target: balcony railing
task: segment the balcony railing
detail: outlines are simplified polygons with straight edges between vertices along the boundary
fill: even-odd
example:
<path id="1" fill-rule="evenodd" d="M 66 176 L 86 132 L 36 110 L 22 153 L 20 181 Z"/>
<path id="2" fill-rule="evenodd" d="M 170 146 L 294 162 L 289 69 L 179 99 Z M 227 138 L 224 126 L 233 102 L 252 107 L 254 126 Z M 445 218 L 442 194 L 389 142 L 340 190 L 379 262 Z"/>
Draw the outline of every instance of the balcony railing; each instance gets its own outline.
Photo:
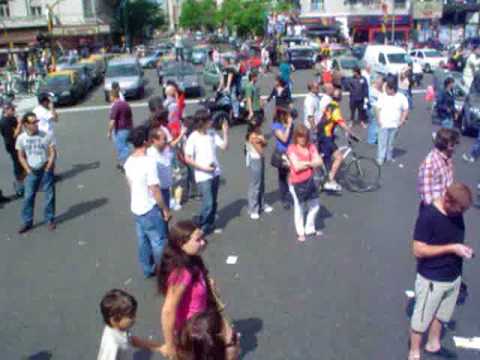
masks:
<path id="1" fill-rule="evenodd" d="M 30 28 L 47 26 L 47 20 L 46 16 L 26 16 L 22 17 L 14 17 L 2 18 L 0 22 L 0 29 L 4 28 L 9 29 L 26 28 Z"/>

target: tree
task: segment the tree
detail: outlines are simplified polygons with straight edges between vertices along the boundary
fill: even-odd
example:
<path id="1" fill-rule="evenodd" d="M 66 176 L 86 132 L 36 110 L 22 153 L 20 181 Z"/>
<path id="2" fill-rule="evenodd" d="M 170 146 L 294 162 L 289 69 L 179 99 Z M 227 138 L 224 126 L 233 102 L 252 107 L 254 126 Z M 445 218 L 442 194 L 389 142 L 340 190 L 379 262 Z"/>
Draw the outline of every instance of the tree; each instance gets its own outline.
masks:
<path id="1" fill-rule="evenodd" d="M 193 30 L 197 30 L 204 29 L 208 31 L 212 31 L 216 29 L 218 24 L 217 19 L 218 19 L 217 8 L 215 0 L 185 0 L 182 4 L 181 13 L 179 21 L 181 27 Z"/>
<path id="2" fill-rule="evenodd" d="M 264 30 L 265 21 L 268 2 L 264 0 L 224 0 L 224 1 L 218 13 L 218 23 L 228 27 L 230 31 L 235 29 L 239 35 L 243 36 L 251 34 L 259 35 L 263 34 Z"/>
<path id="3" fill-rule="evenodd" d="M 165 25 L 165 18 L 162 9 L 155 0 L 123 0 L 118 3 L 118 8 L 114 20 L 114 27 L 125 35 L 127 31 L 131 39 L 143 39 L 147 29 L 155 29 Z M 127 30 L 125 27 L 126 24 Z"/>

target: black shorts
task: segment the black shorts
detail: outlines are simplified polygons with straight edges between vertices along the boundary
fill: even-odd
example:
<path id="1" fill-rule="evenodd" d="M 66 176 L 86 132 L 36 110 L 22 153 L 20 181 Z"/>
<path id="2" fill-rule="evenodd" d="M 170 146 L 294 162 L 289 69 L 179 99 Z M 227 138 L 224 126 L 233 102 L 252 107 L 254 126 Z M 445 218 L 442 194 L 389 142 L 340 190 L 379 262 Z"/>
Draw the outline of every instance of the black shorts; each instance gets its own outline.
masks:
<path id="1" fill-rule="evenodd" d="M 338 148 L 335 142 L 335 138 L 333 137 L 327 137 L 325 136 L 318 139 L 318 151 L 323 154 L 325 163 L 329 166 L 330 166 L 332 160 L 332 156 L 335 151 L 339 149 Z"/>

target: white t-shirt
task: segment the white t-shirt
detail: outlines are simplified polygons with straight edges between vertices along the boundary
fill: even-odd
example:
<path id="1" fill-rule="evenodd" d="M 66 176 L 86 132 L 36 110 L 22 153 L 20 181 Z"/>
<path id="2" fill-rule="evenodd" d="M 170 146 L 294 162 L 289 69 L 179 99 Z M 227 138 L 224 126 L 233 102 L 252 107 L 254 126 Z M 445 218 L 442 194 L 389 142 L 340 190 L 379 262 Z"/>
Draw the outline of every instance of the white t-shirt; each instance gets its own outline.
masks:
<path id="1" fill-rule="evenodd" d="M 160 187 L 163 189 L 169 189 L 172 185 L 172 162 L 174 153 L 170 147 L 166 146 L 164 150 L 161 153 L 155 146 L 150 146 L 147 150 L 147 155 L 153 159 L 156 164 L 157 172 L 160 183 Z"/>
<path id="2" fill-rule="evenodd" d="M 132 360 L 133 358 L 134 352 L 129 340 L 130 337 L 128 333 L 114 329 L 108 326 L 105 326 L 102 337 L 99 352 L 96 360 Z"/>
<path id="3" fill-rule="evenodd" d="M 327 107 L 332 101 L 333 100 L 329 95 L 325 94 L 322 94 L 318 97 L 320 97 L 319 106 L 319 122 L 323 117 L 324 113 Z"/>
<path id="4" fill-rule="evenodd" d="M 36 116 L 39 121 L 38 125 L 39 129 L 43 131 L 48 134 L 53 134 L 54 132 L 54 121 L 53 119 L 54 117 L 51 111 L 41 105 L 37 105 L 33 110 Z"/>
<path id="5" fill-rule="evenodd" d="M 381 94 L 375 106 L 379 109 L 380 123 L 381 121 L 381 128 L 395 128 L 399 127 L 402 112 L 408 110 L 408 100 L 404 95 L 398 92 L 394 95 L 390 96 L 386 94 Z"/>
<path id="6" fill-rule="evenodd" d="M 154 159 L 148 156 L 130 156 L 125 163 L 124 167 L 126 176 L 130 185 L 131 197 L 131 209 L 132 213 L 139 216 L 147 213 L 157 204 L 152 194 L 149 189 L 149 186 L 158 185 L 160 184 L 157 172 L 157 167 Z"/>
<path id="7" fill-rule="evenodd" d="M 211 173 L 195 169 L 194 174 L 197 183 L 209 180 L 221 174 L 220 167 L 216 154 L 216 148 L 224 145 L 224 141 L 213 129 L 209 129 L 205 134 L 195 131 L 188 137 L 185 147 L 185 154 L 193 159 L 198 165 L 207 167 L 215 163 L 215 171 Z"/>
<path id="8" fill-rule="evenodd" d="M 312 93 L 308 93 L 305 99 L 304 104 L 304 125 L 309 129 L 311 129 L 310 123 L 308 119 L 311 116 L 315 117 L 314 118 L 315 125 L 319 124 L 320 118 L 320 101 L 317 95 L 316 95 Z"/>

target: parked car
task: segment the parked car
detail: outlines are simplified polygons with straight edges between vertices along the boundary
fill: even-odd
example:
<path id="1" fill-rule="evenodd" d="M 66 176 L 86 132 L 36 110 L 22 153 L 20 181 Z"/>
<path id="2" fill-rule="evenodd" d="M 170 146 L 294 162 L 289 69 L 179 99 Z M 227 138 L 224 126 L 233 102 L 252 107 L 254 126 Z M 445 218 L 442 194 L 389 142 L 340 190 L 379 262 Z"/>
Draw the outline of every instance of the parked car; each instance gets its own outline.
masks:
<path id="1" fill-rule="evenodd" d="M 296 47 L 292 47 L 287 50 L 287 55 L 289 63 L 293 65 L 297 69 L 308 69 L 312 68 L 315 62 L 316 55 L 314 51 L 311 47 L 298 46 Z"/>
<path id="2" fill-rule="evenodd" d="M 68 70 L 59 71 L 48 74 L 43 83 L 39 88 L 39 93 L 50 93 L 56 105 L 72 105 L 76 103 L 86 95 L 84 85 L 81 83 L 79 74 L 76 71 Z"/>
<path id="3" fill-rule="evenodd" d="M 192 53 L 192 63 L 196 65 L 206 64 L 205 63 L 208 59 L 208 55 L 211 49 L 209 46 L 198 46 L 193 48 Z"/>
<path id="4" fill-rule="evenodd" d="M 448 59 L 444 56 L 437 50 L 428 48 L 423 48 L 421 49 L 414 49 L 410 51 L 410 55 L 413 61 L 420 64 L 424 72 L 432 72 L 435 68 L 439 67 L 442 62 L 446 66 Z"/>
<path id="5" fill-rule="evenodd" d="M 361 60 L 364 56 L 364 54 L 366 49 L 366 45 L 354 45 L 351 49 L 352 55 L 358 59 Z"/>
<path id="6" fill-rule="evenodd" d="M 96 85 L 100 84 L 103 81 L 104 77 L 104 68 L 102 65 L 100 60 L 90 59 L 83 59 L 78 63 L 83 64 L 84 64 L 89 67 L 90 71 L 94 74 L 94 76 L 93 80 Z"/>
<path id="7" fill-rule="evenodd" d="M 129 56 L 128 57 L 115 59 L 111 60 L 108 64 L 105 77 L 105 86 L 104 84 L 105 99 L 108 103 L 109 99 L 109 93 L 112 87 L 112 82 L 117 82 L 125 98 L 143 98 L 145 91 L 145 82 L 144 73 L 138 61 L 135 57 Z"/>
<path id="8" fill-rule="evenodd" d="M 70 70 L 78 72 L 78 73 L 80 77 L 80 81 L 83 83 L 86 90 L 87 91 L 91 90 L 94 86 L 94 74 L 91 68 L 89 67 L 85 64 L 78 63 L 78 64 L 69 65 L 65 65 L 61 67 L 57 66 L 57 70 Z"/>
<path id="9" fill-rule="evenodd" d="M 294 47 L 305 46 L 310 42 L 307 38 L 299 36 L 286 36 L 281 38 L 281 43 L 287 48 Z"/>
<path id="10" fill-rule="evenodd" d="M 165 64 L 157 69 L 158 78 L 163 94 L 167 81 L 173 81 L 184 91 L 186 96 L 193 96 L 197 97 L 202 95 L 202 91 L 199 78 L 195 70 L 195 68 L 191 63 L 174 61 Z"/>
<path id="11" fill-rule="evenodd" d="M 155 68 L 157 63 L 160 59 L 166 52 L 164 49 L 156 49 L 146 54 L 145 57 L 139 58 L 139 62 L 143 69 L 144 68 Z"/>
<path id="12" fill-rule="evenodd" d="M 386 75 L 391 74 L 396 75 L 407 66 L 410 59 L 408 55 L 404 49 L 396 46 L 378 45 L 368 45 L 365 51 L 364 57 L 363 59 L 364 63 L 370 65 L 373 71 L 382 75 Z"/>
<path id="13" fill-rule="evenodd" d="M 333 83 L 338 86 L 341 86 L 342 89 L 347 89 L 350 81 L 353 76 L 353 70 L 357 67 L 362 68 L 362 64 L 357 58 L 349 56 L 344 56 L 332 59 L 332 71 Z"/>

